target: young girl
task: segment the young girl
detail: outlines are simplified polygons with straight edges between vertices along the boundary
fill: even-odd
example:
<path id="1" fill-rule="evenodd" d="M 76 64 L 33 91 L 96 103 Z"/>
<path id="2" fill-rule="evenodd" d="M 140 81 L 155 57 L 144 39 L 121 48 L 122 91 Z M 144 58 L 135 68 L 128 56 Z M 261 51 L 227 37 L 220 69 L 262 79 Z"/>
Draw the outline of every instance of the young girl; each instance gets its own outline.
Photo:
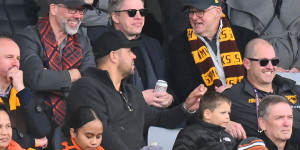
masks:
<path id="1" fill-rule="evenodd" d="M 70 114 L 68 118 L 64 127 L 65 135 L 68 139 L 66 141 L 62 142 L 63 150 L 104 150 L 100 145 L 102 140 L 103 126 L 101 121 L 94 111 L 91 108 L 87 107 L 80 107 L 75 112 L 75 113 Z"/>
<path id="2" fill-rule="evenodd" d="M 0 150 L 25 150 L 17 143 L 13 140 L 12 139 L 12 131 L 11 122 L 8 110 L 6 108 L 3 104 L 0 104 Z"/>

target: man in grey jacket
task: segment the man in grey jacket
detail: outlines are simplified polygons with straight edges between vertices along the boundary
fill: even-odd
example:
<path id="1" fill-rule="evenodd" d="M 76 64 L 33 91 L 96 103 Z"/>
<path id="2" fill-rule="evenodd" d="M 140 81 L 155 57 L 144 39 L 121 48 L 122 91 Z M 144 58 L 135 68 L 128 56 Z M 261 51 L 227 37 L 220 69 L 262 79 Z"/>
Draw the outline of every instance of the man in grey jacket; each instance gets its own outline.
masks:
<path id="1" fill-rule="evenodd" d="M 300 0 L 266 0 L 262 1 L 258 0 L 249 1 L 231 0 L 227 0 L 226 2 L 230 11 L 229 17 L 233 28 L 236 34 L 236 39 L 241 39 L 238 42 L 242 48 L 250 39 L 257 37 L 267 40 L 274 47 L 276 54 L 279 58 L 280 62 L 276 70 L 283 72 L 300 72 L 300 54 L 299 50 L 300 46 L 300 42 L 299 38 L 300 34 L 300 28 L 299 24 L 300 20 L 300 12 L 298 7 L 300 4 Z"/>
<path id="2" fill-rule="evenodd" d="M 22 32 L 16 35 L 16 40 L 20 46 L 21 52 L 21 67 L 24 71 L 24 78 L 25 82 L 34 92 L 36 96 L 44 101 L 49 111 L 49 116 L 53 120 L 55 125 L 62 125 L 65 114 L 65 95 L 73 82 L 81 78 L 81 71 L 90 66 L 95 66 L 94 59 L 89 40 L 85 33 L 79 28 L 80 25 L 87 8 L 92 7 L 86 4 L 84 0 L 50 0 L 49 9 L 49 16 L 41 18 L 35 26 L 29 26 Z"/>

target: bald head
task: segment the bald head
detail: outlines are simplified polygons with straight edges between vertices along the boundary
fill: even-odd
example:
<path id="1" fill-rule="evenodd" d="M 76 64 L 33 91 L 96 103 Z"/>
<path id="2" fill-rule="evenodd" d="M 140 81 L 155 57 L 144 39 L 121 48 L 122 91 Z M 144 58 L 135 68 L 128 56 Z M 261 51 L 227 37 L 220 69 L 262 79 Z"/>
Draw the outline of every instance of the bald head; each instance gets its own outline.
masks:
<path id="1" fill-rule="evenodd" d="M 261 51 L 269 50 L 273 51 L 273 53 L 275 52 L 274 49 L 270 43 L 265 40 L 258 38 L 254 38 L 256 39 L 253 39 L 247 43 L 245 50 L 245 55 L 244 53 L 245 58 L 253 58 L 258 55 L 258 50 Z"/>
<path id="2" fill-rule="evenodd" d="M 17 49 L 19 52 L 19 47 L 16 42 L 9 37 L 1 37 L 0 35 L 0 46 L 1 44 L 0 49 L 0 53 L 3 51 L 7 51 L 11 49 L 9 48 Z"/>
<path id="3" fill-rule="evenodd" d="M 18 70 L 20 65 L 20 63 L 19 65 L 20 55 L 20 50 L 18 45 L 11 39 L 7 37 L 0 37 L 0 74 L 0 78 L 7 80 L 6 79 L 7 73 L 11 68 L 16 67 Z"/>

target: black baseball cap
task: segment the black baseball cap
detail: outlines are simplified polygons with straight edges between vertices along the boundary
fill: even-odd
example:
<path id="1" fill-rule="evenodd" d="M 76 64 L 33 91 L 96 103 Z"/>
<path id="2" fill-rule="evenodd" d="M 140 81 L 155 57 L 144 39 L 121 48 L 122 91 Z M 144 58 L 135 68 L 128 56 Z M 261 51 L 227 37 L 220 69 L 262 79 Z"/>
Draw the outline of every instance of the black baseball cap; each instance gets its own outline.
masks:
<path id="1" fill-rule="evenodd" d="M 211 6 L 221 6 L 222 4 L 221 0 L 185 0 L 185 2 L 183 4 L 183 10 L 187 10 L 186 9 L 191 7 L 196 8 L 200 10 L 204 10 Z"/>
<path id="2" fill-rule="evenodd" d="M 87 3 L 83 0 L 49 0 L 49 3 L 52 4 L 64 4 L 66 7 L 71 8 L 78 8 L 83 7 L 89 9 L 93 9 L 93 7 L 89 4 Z"/>
<path id="3" fill-rule="evenodd" d="M 120 49 L 121 48 L 130 48 L 138 46 L 141 43 L 140 40 L 128 40 L 126 36 L 120 31 L 116 30 L 112 30 L 106 32 L 94 41 L 92 43 L 93 50 L 95 58 L 96 59 L 100 58 L 107 55 L 112 51 L 115 51 Z"/>

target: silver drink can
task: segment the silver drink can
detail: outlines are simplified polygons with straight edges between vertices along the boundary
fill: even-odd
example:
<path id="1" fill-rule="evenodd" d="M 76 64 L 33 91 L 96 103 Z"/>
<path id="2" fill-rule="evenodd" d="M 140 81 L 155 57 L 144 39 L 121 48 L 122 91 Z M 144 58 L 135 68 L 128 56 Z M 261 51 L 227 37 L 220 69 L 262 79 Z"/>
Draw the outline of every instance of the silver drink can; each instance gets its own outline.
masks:
<path id="1" fill-rule="evenodd" d="M 158 80 L 156 83 L 155 87 L 154 92 L 163 92 L 167 91 L 167 89 L 168 85 L 166 81 L 162 80 Z"/>

